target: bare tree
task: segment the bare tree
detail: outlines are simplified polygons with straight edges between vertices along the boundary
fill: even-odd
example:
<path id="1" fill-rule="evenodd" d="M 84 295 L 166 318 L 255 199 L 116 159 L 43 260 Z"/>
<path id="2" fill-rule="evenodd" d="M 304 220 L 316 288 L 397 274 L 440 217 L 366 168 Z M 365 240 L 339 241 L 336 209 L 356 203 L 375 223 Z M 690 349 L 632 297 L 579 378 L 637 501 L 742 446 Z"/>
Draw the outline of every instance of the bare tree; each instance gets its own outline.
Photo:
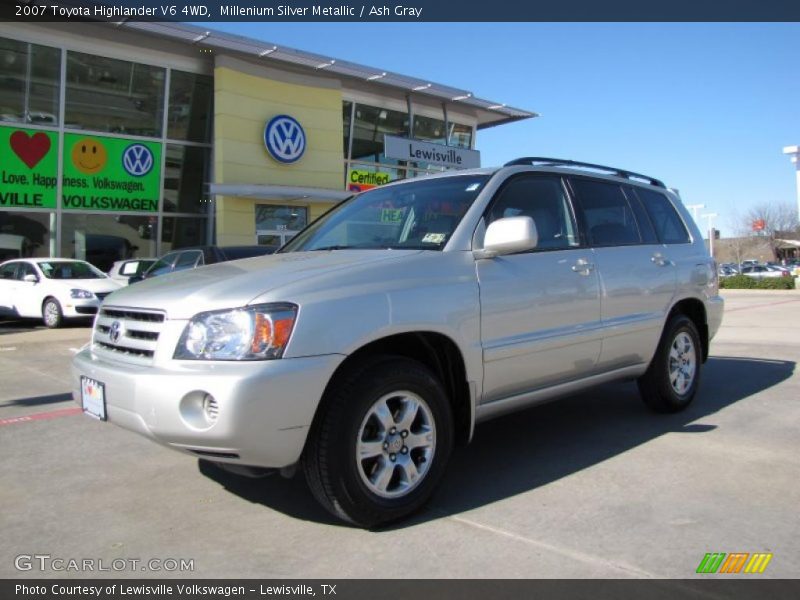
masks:
<path id="1" fill-rule="evenodd" d="M 797 232 L 799 227 L 797 209 L 792 203 L 775 203 L 763 202 L 750 208 L 739 224 L 739 231 L 755 232 L 763 240 L 768 242 L 774 258 L 777 258 L 776 250 L 778 246 L 779 232 Z M 753 231 L 757 224 L 762 227 L 760 231 Z"/>

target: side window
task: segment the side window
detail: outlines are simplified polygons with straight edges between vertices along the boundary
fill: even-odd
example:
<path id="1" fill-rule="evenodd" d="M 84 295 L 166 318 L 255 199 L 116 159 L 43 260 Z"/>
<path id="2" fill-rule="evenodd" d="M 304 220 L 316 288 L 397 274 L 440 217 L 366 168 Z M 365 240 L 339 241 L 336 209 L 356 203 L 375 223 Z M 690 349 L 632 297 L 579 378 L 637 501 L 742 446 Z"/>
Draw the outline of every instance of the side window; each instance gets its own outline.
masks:
<path id="1" fill-rule="evenodd" d="M 534 221 L 538 235 L 537 249 L 562 249 L 579 246 L 577 231 L 568 200 L 560 177 L 539 177 L 523 176 L 511 179 L 501 190 L 490 206 L 486 219 L 487 226 L 492 222 L 501 218 L 519 216 L 530 216 Z"/>
<path id="2" fill-rule="evenodd" d="M 178 257 L 175 263 L 174 270 L 177 271 L 194 268 L 198 263 L 202 255 L 200 251 L 196 250 L 190 251 L 182 252 Z"/>
<path id="3" fill-rule="evenodd" d="M 617 184 L 601 181 L 578 178 L 572 178 L 570 182 L 576 193 L 583 215 L 590 244 L 594 246 L 609 246 L 638 244 L 642 241 L 632 208 L 623 192 L 622 187 Z"/>
<path id="4" fill-rule="evenodd" d="M 637 188 L 636 192 L 650 217 L 661 242 L 665 244 L 673 244 L 690 243 L 689 233 L 672 203 L 664 194 L 643 188 Z"/>
<path id="5" fill-rule="evenodd" d="M 12 263 L 4 265 L 0 268 L 0 279 L 14 279 L 18 263 Z"/>
<path id="6" fill-rule="evenodd" d="M 20 280 L 24 279 L 25 275 L 33 275 L 38 277 L 36 271 L 33 266 L 28 263 L 20 263 L 19 267 L 20 267 L 17 271 L 16 278 Z"/>
<path id="7" fill-rule="evenodd" d="M 178 253 L 171 253 L 160 258 L 147 272 L 147 276 L 156 276 L 171 272 L 173 267 L 172 266 Z"/>

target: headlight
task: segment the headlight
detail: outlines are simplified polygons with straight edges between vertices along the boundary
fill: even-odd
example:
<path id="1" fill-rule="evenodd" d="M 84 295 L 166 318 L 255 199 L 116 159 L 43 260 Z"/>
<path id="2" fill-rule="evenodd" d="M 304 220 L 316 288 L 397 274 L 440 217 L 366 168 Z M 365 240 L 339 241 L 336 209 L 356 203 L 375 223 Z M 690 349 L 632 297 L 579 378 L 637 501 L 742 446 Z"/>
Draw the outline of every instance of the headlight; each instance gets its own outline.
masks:
<path id="1" fill-rule="evenodd" d="M 265 304 L 235 309 L 200 313 L 194 316 L 184 330 L 174 354 L 174 359 L 195 360 L 252 360 L 280 358 L 289 340 L 297 313 L 297 306 L 290 304 Z"/>
<path id="2" fill-rule="evenodd" d="M 81 289 L 74 288 L 70 290 L 71 298 L 82 299 L 90 299 L 94 297 L 93 293 L 89 291 Z"/>

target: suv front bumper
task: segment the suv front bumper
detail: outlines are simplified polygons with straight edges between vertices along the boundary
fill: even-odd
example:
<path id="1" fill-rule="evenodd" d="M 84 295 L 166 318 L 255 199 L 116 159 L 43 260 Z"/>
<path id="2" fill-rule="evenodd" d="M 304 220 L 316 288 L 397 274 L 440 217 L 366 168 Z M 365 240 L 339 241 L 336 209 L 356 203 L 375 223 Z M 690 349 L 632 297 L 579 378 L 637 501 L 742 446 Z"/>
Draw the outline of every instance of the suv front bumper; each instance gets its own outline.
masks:
<path id="1" fill-rule="evenodd" d="M 74 356 L 72 370 L 73 400 L 81 404 L 81 375 L 104 384 L 107 418 L 112 423 L 143 435 L 174 449 L 216 461 L 270 468 L 279 468 L 295 464 L 299 459 L 318 404 L 333 373 L 345 356 L 331 355 L 263 361 L 232 362 L 210 361 L 174 361 L 168 366 L 142 366 L 108 361 L 94 355 L 88 346 Z M 218 415 L 211 425 L 198 418 L 197 398 L 209 393 L 218 403 Z"/>

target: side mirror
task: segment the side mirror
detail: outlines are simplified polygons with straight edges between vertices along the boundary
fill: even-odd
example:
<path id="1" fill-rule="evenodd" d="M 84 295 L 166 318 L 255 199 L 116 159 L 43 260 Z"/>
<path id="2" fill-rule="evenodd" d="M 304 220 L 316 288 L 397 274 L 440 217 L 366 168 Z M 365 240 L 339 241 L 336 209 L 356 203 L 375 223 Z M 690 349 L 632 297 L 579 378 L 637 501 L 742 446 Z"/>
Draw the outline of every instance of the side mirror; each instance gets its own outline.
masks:
<path id="1" fill-rule="evenodd" d="M 130 285 L 143 280 L 144 279 L 143 275 L 136 275 L 128 278 L 128 284 Z"/>
<path id="2" fill-rule="evenodd" d="M 518 216 L 498 219 L 489 225 L 484 236 L 484 246 L 478 258 L 487 258 L 527 251 L 535 248 L 538 243 L 538 235 L 535 223 L 530 216 Z"/>
<path id="3" fill-rule="evenodd" d="M 25 282 L 34 283 L 38 283 L 39 279 L 37 275 L 33 274 L 25 274 L 23 278 L 24 283 Z"/>

